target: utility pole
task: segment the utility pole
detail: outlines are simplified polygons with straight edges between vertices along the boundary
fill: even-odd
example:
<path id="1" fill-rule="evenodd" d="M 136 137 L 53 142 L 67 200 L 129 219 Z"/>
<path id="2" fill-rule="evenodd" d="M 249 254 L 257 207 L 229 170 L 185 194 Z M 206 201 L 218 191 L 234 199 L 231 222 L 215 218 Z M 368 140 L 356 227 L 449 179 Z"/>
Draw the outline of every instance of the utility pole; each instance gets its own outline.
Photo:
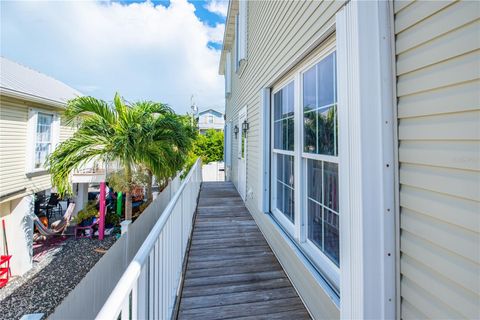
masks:
<path id="1" fill-rule="evenodd" d="M 196 116 L 198 113 L 198 107 L 197 107 L 195 102 L 194 100 L 194 96 L 192 93 L 191 97 L 191 101 L 192 117 L 192 126 L 194 125 L 194 121 Z"/>

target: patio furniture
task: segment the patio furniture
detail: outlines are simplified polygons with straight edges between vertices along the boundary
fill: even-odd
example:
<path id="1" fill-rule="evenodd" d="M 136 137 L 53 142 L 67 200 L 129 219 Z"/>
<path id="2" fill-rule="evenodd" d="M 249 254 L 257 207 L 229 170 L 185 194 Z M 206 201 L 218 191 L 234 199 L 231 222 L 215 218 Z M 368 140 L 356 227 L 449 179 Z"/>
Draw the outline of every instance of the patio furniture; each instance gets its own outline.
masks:
<path id="1" fill-rule="evenodd" d="M 60 213 L 62 212 L 62 208 L 60 203 L 60 199 L 57 193 L 52 193 L 48 199 L 48 201 L 45 207 L 48 219 L 49 218 L 50 219 L 54 216 L 55 210 Z"/>
<path id="2" fill-rule="evenodd" d="M 9 278 L 11 277 L 10 262 L 12 256 L 10 255 L 1 255 L 0 258 L 0 288 L 4 287 L 8 282 Z"/>
<path id="3" fill-rule="evenodd" d="M 74 203 L 70 203 L 64 215 L 61 220 L 56 221 L 52 223 L 51 228 L 47 228 L 40 220 L 37 216 L 34 216 L 34 224 L 37 228 L 38 232 L 43 236 L 48 237 L 58 235 L 62 235 L 65 230 L 69 224 L 74 210 L 75 205 Z"/>
<path id="4" fill-rule="evenodd" d="M 82 238 L 92 238 L 94 234 L 94 228 L 99 225 L 99 220 L 98 218 L 94 218 L 94 220 L 92 224 L 87 226 L 78 226 L 78 224 L 75 228 L 75 239 Z M 84 235 L 80 235 L 79 237 L 78 233 L 79 231 L 83 231 L 84 233 Z"/>

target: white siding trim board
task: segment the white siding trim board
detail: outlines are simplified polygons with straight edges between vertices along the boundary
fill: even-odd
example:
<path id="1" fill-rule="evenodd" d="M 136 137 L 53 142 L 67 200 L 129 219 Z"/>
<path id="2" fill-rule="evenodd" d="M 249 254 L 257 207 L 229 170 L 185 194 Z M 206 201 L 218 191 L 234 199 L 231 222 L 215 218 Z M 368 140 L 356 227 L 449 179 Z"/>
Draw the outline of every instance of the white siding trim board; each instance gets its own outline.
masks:
<path id="1" fill-rule="evenodd" d="M 396 314 L 396 264 L 395 193 L 395 168 L 394 101 L 394 82 L 392 44 L 393 34 L 390 24 L 393 17 L 389 2 L 350 2 L 337 15 L 337 66 L 339 90 L 339 121 L 341 128 L 339 145 L 340 157 L 340 191 L 340 214 L 341 273 L 341 318 L 372 318 L 393 319 Z"/>
<path id="2" fill-rule="evenodd" d="M 269 213 L 270 209 L 270 172 L 271 168 L 270 157 L 270 113 L 271 100 L 270 102 L 271 88 L 263 88 L 261 91 L 262 102 L 261 107 L 262 111 L 261 115 L 262 115 L 261 121 L 262 127 L 260 140 L 263 148 L 262 153 L 263 154 L 262 161 L 263 176 L 262 180 L 262 201 L 261 208 L 264 213 Z"/>

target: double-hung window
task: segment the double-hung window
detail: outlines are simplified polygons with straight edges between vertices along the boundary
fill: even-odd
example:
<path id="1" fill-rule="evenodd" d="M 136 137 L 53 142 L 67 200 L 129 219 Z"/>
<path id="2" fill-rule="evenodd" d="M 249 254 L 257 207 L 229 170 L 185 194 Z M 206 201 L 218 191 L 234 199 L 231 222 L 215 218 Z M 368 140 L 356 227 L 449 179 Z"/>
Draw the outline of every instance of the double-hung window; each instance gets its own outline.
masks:
<path id="1" fill-rule="evenodd" d="M 29 118 L 27 124 L 27 135 L 26 166 L 26 173 L 41 172 L 45 170 L 45 163 L 47 158 L 54 149 L 59 140 L 60 122 L 58 115 L 54 112 L 41 109 L 29 109 Z"/>
<path id="2" fill-rule="evenodd" d="M 35 170 L 43 167 L 48 155 L 52 152 L 52 144 L 53 136 L 52 132 L 53 122 L 53 114 L 38 113 L 37 118 L 37 123 L 35 139 L 35 145 L 34 166 Z"/>
<path id="3" fill-rule="evenodd" d="M 272 127 L 273 131 L 273 139 L 272 162 L 274 167 L 272 176 L 274 181 L 272 182 L 273 188 L 273 212 L 281 222 L 283 221 L 286 228 L 292 229 L 295 222 L 294 201 L 294 118 L 294 81 L 292 81 L 273 94 L 273 123 Z"/>
<path id="4" fill-rule="evenodd" d="M 247 57 L 247 21 L 248 17 L 247 12 L 248 8 L 248 4 L 247 0 L 240 0 L 239 3 L 238 13 L 235 17 L 235 72 L 238 72 L 243 64 L 242 61 L 246 61 Z"/>
<path id="5" fill-rule="evenodd" d="M 335 52 L 332 52 L 302 74 L 303 92 L 302 102 L 303 122 L 303 147 L 302 158 L 306 179 L 304 196 L 307 226 L 307 239 L 325 254 L 335 265 L 339 266 L 339 205 L 338 182 L 338 140 L 337 109 L 335 70 Z"/>
<path id="6" fill-rule="evenodd" d="M 225 55 L 225 96 L 228 98 L 230 96 L 231 92 L 231 75 L 232 77 L 231 70 L 231 53 L 232 52 L 228 51 L 227 52 Z"/>
<path id="7" fill-rule="evenodd" d="M 270 208 L 276 219 L 311 259 L 338 290 L 340 261 L 339 246 L 339 173 L 337 103 L 336 66 L 336 53 L 333 47 L 324 49 L 313 59 L 299 66 L 286 83 L 273 89 L 271 103 L 272 152 L 271 157 L 271 195 Z"/>

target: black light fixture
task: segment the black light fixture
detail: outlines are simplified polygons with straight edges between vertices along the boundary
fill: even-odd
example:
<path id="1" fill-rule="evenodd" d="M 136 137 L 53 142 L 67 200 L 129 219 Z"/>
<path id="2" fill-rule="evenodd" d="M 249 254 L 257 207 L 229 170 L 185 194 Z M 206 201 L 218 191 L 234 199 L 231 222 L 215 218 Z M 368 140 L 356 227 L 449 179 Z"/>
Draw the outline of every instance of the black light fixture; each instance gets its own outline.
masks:
<path id="1" fill-rule="evenodd" d="M 238 136 L 239 129 L 237 125 L 234 126 L 234 132 L 236 140 L 237 138 L 237 134 Z"/>
<path id="2" fill-rule="evenodd" d="M 242 129 L 245 134 L 246 134 L 249 129 L 249 124 L 245 119 L 244 122 L 242 124 Z"/>

